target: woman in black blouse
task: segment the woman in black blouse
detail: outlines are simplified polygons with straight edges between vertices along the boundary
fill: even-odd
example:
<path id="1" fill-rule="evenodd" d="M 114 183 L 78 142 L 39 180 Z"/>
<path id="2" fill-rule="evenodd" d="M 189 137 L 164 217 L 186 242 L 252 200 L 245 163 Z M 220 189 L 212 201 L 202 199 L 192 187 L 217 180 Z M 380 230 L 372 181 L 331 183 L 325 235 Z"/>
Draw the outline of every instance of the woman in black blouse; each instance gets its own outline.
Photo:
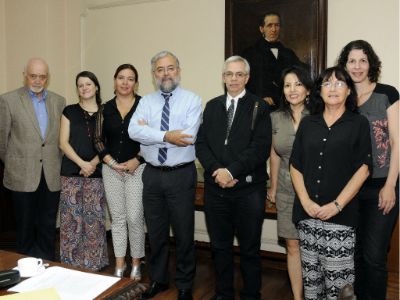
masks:
<path id="1" fill-rule="evenodd" d="M 105 225 L 105 218 L 106 204 L 103 183 L 101 177 L 101 167 L 99 159 L 93 145 L 93 138 L 98 108 L 101 104 L 100 86 L 95 74 L 84 70 L 76 76 L 76 85 L 79 96 L 79 103 L 65 107 L 61 118 L 60 135 L 60 148 L 65 154 L 62 161 L 61 177 L 60 214 L 60 256 L 61 262 L 78 267 L 97 271 L 108 264 L 108 258 Z"/>
<path id="2" fill-rule="evenodd" d="M 114 76 L 114 88 L 116 96 L 101 107 L 96 127 L 95 146 L 103 163 L 103 178 L 107 200 L 110 210 L 112 221 L 111 227 L 116 264 L 115 276 L 123 277 L 126 267 L 125 259 L 127 243 L 129 237 L 130 251 L 132 262 L 131 279 L 141 280 L 140 260 L 144 255 L 144 223 L 142 199 L 142 172 L 144 167 L 142 159 L 139 155 L 140 144 L 130 139 L 128 135 L 128 125 L 141 97 L 135 93 L 138 83 L 138 71 L 130 64 L 123 64 L 118 67 Z"/>
<path id="3" fill-rule="evenodd" d="M 358 217 L 358 204 L 356 195 L 363 183 L 367 179 L 371 165 L 371 148 L 368 122 L 366 118 L 356 113 L 356 94 L 353 82 L 344 69 L 339 67 L 334 67 L 323 71 L 317 80 L 313 94 L 316 104 L 316 114 L 304 118 L 301 123 L 297 132 L 290 161 L 290 171 L 296 194 L 293 212 L 293 221 L 297 226 L 299 232 L 305 299 L 336 299 L 341 288 L 345 285 L 354 283 L 354 263 L 355 229 Z"/>

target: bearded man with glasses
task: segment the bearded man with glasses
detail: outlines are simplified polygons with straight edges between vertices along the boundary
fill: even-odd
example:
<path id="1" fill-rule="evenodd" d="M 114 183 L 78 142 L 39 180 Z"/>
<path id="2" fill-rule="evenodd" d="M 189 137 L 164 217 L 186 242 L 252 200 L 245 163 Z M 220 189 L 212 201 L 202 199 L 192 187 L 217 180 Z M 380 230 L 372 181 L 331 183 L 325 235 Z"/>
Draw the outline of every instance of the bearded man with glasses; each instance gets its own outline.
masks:
<path id="1" fill-rule="evenodd" d="M 180 66 L 178 58 L 172 53 L 168 51 L 161 51 L 152 58 L 151 63 L 154 80 L 158 90 L 143 97 L 131 119 L 128 130 L 130 138 L 141 143 L 141 154 L 146 162 L 146 166 L 143 172 L 143 199 L 144 211 L 151 251 L 149 263 L 150 276 L 152 281 L 149 289 L 142 295 L 142 299 L 152 298 L 156 295 L 168 289 L 168 265 L 170 224 L 174 233 L 176 244 L 176 267 L 175 284 L 178 290 L 177 300 L 191 300 L 196 261 L 194 239 L 194 204 L 197 180 L 197 171 L 194 163 L 195 157 L 194 143 L 201 120 L 201 98 L 194 93 L 180 87 Z"/>

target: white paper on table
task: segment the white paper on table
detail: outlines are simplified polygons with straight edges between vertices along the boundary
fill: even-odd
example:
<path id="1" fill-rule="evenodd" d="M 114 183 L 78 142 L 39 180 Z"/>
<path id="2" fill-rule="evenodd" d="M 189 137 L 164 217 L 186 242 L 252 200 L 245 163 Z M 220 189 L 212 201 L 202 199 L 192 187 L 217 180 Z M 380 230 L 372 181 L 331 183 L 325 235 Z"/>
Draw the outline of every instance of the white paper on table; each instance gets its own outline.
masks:
<path id="1" fill-rule="evenodd" d="M 14 292 L 23 292 L 49 288 L 55 288 L 60 296 L 62 300 L 86 300 L 94 298 L 120 280 L 120 278 L 83 272 L 64 268 L 56 266 L 48 268 L 41 274 L 25 280 L 8 290 Z"/>

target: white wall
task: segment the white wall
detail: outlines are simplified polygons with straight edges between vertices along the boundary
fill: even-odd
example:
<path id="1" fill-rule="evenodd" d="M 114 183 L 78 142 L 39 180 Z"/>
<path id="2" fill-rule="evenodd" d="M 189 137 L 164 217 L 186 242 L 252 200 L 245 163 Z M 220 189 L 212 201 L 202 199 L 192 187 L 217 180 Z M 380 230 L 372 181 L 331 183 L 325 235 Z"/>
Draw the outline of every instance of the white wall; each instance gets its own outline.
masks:
<path id="1" fill-rule="evenodd" d="M 75 85 L 75 76 L 82 70 L 81 57 L 81 16 L 85 9 L 84 1 L 80 0 L 62 0 L 65 4 L 65 18 L 64 36 L 66 47 L 66 53 L 64 58 L 65 68 L 63 71 L 67 80 L 64 83 L 65 89 L 64 96 L 66 96 L 68 102 L 77 102 L 77 97 Z"/>
<path id="2" fill-rule="evenodd" d="M 102 84 L 103 98 L 108 99 L 113 96 L 113 74 L 118 65 L 126 62 L 131 63 L 139 70 L 139 94 L 145 94 L 154 91 L 150 69 L 150 61 L 152 56 L 162 50 L 169 50 L 176 54 L 180 61 L 182 72 L 182 86 L 197 93 L 207 100 L 223 92 L 221 81 L 221 67 L 224 56 L 224 0 L 169 0 L 167 1 L 150 1 L 146 3 L 131 1 L 125 1 L 132 4 L 96 9 L 89 9 L 83 19 L 84 39 L 84 67 L 94 71 L 99 77 Z"/>
<path id="3" fill-rule="evenodd" d="M 377 53 L 382 62 L 382 71 L 381 82 L 393 85 L 398 89 L 400 88 L 399 79 L 399 0 L 350 0 L 328 0 L 328 42 L 327 65 L 332 66 L 335 62 L 341 50 L 348 42 L 358 39 L 363 39 L 368 41 Z"/>
<path id="4" fill-rule="evenodd" d="M 40 0 L 5 0 L 5 40 L 7 85 L 7 89 L 12 89 L 21 86 L 22 82 L 22 73 L 25 63 L 30 57 L 39 56 L 45 58 L 49 64 L 51 76 L 50 80 L 52 90 L 65 94 L 67 79 L 63 71 L 65 68 L 66 44 L 64 30 L 65 32 L 65 12 L 64 1 Z M 57 80 L 53 80 L 52 75 L 57 74 Z"/>
<path id="5" fill-rule="evenodd" d="M 0 91 L 4 91 L 6 88 L 6 66 L 5 37 L 6 32 L 5 31 L 5 0 L 0 0 Z"/>
<path id="6" fill-rule="evenodd" d="M 19 87 L 22 83 L 21 72 L 26 61 L 33 56 L 41 56 L 49 62 L 52 77 L 50 87 L 54 91 L 66 96 L 69 102 L 76 101 L 74 77 L 82 68 L 91 69 L 99 75 L 103 89 L 103 98 L 108 99 L 112 94 L 112 74 L 119 63 L 128 61 L 136 65 L 140 73 L 140 84 L 139 93 L 144 94 L 153 90 L 150 74 L 149 60 L 154 53 L 162 49 L 169 49 L 177 54 L 182 63 L 182 85 L 200 94 L 205 101 L 221 93 L 222 89 L 220 72 L 224 54 L 224 0 L 0 0 L 0 93 Z M 333 65 L 341 48 L 348 42 L 354 39 L 366 39 L 372 44 L 383 62 L 382 81 L 399 87 L 399 0 L 328 0 L 328 42 L 327 65 Z"/>

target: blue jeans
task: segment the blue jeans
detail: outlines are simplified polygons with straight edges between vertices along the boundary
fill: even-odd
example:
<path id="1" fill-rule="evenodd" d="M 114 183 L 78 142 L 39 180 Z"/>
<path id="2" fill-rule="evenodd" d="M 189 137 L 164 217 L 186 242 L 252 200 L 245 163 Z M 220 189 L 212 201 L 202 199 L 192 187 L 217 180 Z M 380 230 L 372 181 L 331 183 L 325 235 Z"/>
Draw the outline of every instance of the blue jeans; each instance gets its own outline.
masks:
<path id="1" fill-rule="evenodd" d="M 388 215 L 383 215 L 382 210 L 378 209 L 379 192 L 383 186 L 384 180 L 379 184 L 365 184 L 359 192 L 360 216 L 359 226 L 357 230 L 357 236 L 355 260 L 356 264 L 356 275 L 355 288 L 357 299 L 364 300 L 368 299 L 375 300 L 386 299 L 387 279 L 387 254 L 389 249 L 392 232 L 398 216 L 399 206 L 398 182 L 396 188 L 396 203 Z"/>

